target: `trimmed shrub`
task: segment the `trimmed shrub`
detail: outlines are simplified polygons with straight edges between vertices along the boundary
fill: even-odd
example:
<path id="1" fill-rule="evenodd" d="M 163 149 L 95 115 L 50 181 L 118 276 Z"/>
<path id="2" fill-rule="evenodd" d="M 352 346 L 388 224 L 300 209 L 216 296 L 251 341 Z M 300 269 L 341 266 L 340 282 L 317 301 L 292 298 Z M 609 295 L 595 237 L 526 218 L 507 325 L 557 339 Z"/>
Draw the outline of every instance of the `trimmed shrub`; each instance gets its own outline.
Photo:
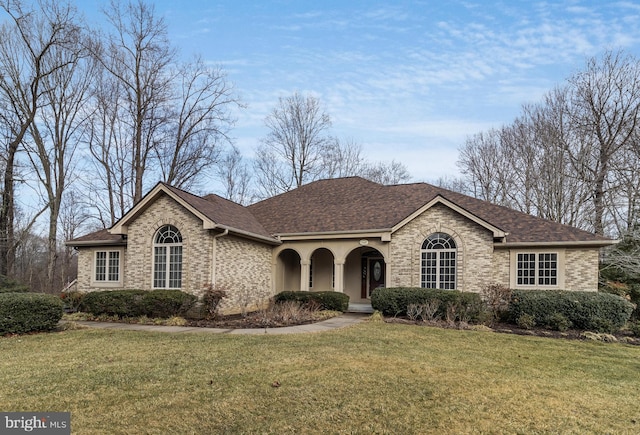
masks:
<path id="1" fill-rule="evenodd" d="M 87 293 L 81 303 L 81 309 L 97 316 L 101 315 L 125 317 L 139 317 L 145 315 L 149 317 L 159 317 L 166 318 L 184 313 L 194 305 L 196 297 L 178 290 L 115 290 L 113 291 L 100 291 Z"/>
<path id="2" fill-rule="evenodd" d="M 629 319 L 634 308 L 633 304 L 621 297 L 612 294 L 595 292 L 542 290 L 513 290 L 509 308 L 509 313 L 511 322 L 517 322 L 520 317 L 526 314 L 531 316 L 534 320 L 535 324 L 556 329 L 564 326 L 557 314 L 564 316 L 568 323 L 577 329 L 601 332 L 613 332 L 624 326 Z"/>
<path id="3" fill-rule="evenodd" d="M 528 330 L 533 329 L 536 325 L 534 317 L 529 314 L 525 313 L 516 319 L 516 324 L 520 327 Z"/>
<path id="4" fill-rule="evenodd" d="M 17 281 L 10 279 L 3 275 L 0 275 L 0 293 L 24 293 L 29 291 L 29 288 L 25 285 L 19 284 Z"/>
<path id="5" fill-rule="evenodd" d="M 628 325 L 629 327 L 629 329 L 635 337 L 640 337 L 640 321 L 634 321 L 636 322 L 632 322 Z"/>
<path id="6" fill-rule="evenodd" d="M 138 317 L 144 314 L 140 308 L 140 302 L 144 294 L 149 291 L 143 290 L 114 290 L 112 291 L 102 291 L 90 292 L 85 295 L 81 304 L 81 310 L 88 312 L 97 316 L 101 315 L 125 317 Z"/>
<path id="7" fill-rule="evenodd" d="M 303 305 L 314 302 L 320 305 L 321 309 L 328 310 L 345 312 L 348 308 L 349 300 L 349 296 L 343 293 L 330 291 L 313 292 L 295 291 L 284 291 L 274 295 L 274 303 L 280 303 L 290 301 L 298 302 Z"/>
<path id="8" fill-rule="evenodd" d="M 572 325 L 572 321 L 568 320 L 566 316 L 558 312 L 554 312 L 546 319 L 546 323 L 551 329 L 562 332 L 567 331 Z"/>
<path id="9" fill-rule="evenodd" d="M 0 334 L 15 333 L 24 333 L 40 331 L 46 331 L 54 329 L 62 317 L 63 313 L 63 303 L 57 296 L 38 293 L 0 293 Z"/>
<path id="10" fill-rule="evenodd" d="M 140 301 L 141 309 L 146 316 L 153 318 L 168 318 L 184 314 L 191 309 L 197 300 L 196 296 L 177 290 L 153 290 L 145 293 Z"/>
<path id="11" fill-rule="evenodd" d="M 386 316 L 406 316 L 408 307 L 413 304 L 418 305 L 424 305 L 433 304 L 436 300 L 439 306 L 433 317 L 447 318 L 447 312 L 450 320 L 459 320 L 476 322 L 482 317 L 484 310 L 484 305 L 479 294 L 470 292 L 463 292 L 452 290 L 413 288 L 397 287 L 399 288 L 379 288 L 374 290 L 371 297 L 372 309 L 380 311 Z M 452 314 L 456 319 L 451 319 Z"/>

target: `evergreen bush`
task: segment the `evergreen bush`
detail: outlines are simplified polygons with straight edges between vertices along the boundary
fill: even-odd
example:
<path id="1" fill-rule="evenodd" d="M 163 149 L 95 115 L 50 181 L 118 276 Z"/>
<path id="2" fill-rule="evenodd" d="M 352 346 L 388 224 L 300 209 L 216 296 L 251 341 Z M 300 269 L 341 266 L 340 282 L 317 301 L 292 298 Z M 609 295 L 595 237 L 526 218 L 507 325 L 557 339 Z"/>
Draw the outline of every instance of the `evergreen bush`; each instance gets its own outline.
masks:
<path id="1" fill-rule="evenodd" d="M 197 297 L 178 290 L 116 290 L 112 291 L 100 291 L 87 293 L 82 300 L 80 309 L 97 316 L 101 315 L 125 317 L 138 317 L 142 316 L 166 318 L 182 314 L 189 310 L 196 302 Z"/>
<path id="2" fill-rule="evenodd" d="M 386 316 L 406 316 L 408 307 L 413 304 L 418 305 L 430 304 L 437 300 L 438 306 L 435 316 L 447 319 L 447 309 L 450 317 L 453 310 L 456 314 L 457 319 L 449 319 L 477 322 L 484 316 L 484 305 L 479 294 L 470 292 L 462 292 L 455 290 L 432 289 L 403 287 L 396 288 L 379 288 L 374 290 L 371 297 L 371 303 L 374 310 L 380 311 Z"/>
<path id="3" fill-rule="evenodd" d="M 544 290 L 514 290 L 509 305 L 510 320 L 515 323 L 524 314 L 530 315 L 534 320 L 536 325 L 545 326 L 554 329 L 564 326 L 558 314 L 564 317 L 568 323 L 577 329 L 600 332 L 613 332 L 623 327 L 629 319 L 634 308 L 633 304 L 621 297 L 608 293 L 576 291 Z"/>
<path id="4" fill-rule="evenodd" d="M 0 293 L 0 334 L 15 333 L 24 333 L 51 330 L 55 328 L 62 317 L 63 313 L 63 304 L 59 297 L 52 295 L 37 293 Z"/>

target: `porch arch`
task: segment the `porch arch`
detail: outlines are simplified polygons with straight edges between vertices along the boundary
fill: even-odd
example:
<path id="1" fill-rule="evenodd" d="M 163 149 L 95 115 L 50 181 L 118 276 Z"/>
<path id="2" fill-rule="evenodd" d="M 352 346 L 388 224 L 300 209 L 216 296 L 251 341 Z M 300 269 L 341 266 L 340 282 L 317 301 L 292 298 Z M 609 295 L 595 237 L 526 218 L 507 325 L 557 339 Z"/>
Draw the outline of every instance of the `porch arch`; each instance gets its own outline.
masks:
<path id="1" fill-rule="evenodd" d="M 321 247 L 312 251 L 309 260 L 309 290 L 314 291 L 332 291 L 337 288 L 336 278 L 335 255 L 331 250 L 325 247 Z"/>
<path id="2" fill-rule="evenodd" d="M 360 246 L 350 251 L 345 258 L 344 269 L 344 292 L 349 295 L 351 302 L 369 302 L 370 293 L 376 286 L 388 286 L 390 271 L 390 266 L 383 252 L 371 246 Z"/>
<path id="3" fill-rule="evenodd" d="M 284 291 L 301 291 L 301 271 L 302 273 L 301 256 L 295 249 L 288 248 L 281 251 L 276 258 L 275 289 L 277 293 Z"/>

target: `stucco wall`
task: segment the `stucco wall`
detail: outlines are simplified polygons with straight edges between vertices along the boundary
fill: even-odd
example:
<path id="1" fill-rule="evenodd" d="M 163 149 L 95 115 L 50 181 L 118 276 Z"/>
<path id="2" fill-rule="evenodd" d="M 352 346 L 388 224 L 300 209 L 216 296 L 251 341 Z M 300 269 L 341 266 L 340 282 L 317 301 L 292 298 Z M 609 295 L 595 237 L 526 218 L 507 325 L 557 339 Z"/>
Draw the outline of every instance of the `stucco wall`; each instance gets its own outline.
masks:
<path id="1" fill-rule="evenodd" d="M 491 232 L 454 211 L 443 205 L 436 204 L 393 234 L 390 244 L 390 257 L 391 269 L 390 286 L 398 286 L 419 287 L 421 283 L 421 246 L 425 239 L 433 233 L 440 232 L 447 233 L 454 238 L 457 248 L 457 290 L 479 292 L 484 285 L 494 282 L 492 276 L 493 268 L 493 236 Z"/>

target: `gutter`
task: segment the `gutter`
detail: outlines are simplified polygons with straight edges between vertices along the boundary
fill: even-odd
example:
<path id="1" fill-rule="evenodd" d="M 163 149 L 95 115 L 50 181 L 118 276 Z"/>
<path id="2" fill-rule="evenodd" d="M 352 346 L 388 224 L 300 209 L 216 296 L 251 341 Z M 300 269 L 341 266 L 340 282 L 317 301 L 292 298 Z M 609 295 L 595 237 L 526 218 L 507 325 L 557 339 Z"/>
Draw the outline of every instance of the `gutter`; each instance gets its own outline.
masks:
<path id="1" fill-rule="evenodd" d="M 127 246 L 127 242 L 125 238 L 121 240 L 107 240 L 85 241 L 79 241 L 75 242 L 71 241 L 65 242 L 65 246 L 73 247 L 92 246 L 97 246 L 95 247 L 104 246 Z"/>
<path id="2" fill-rule="evenodd" d="M 504 242 L 494 243 L 494 248 L 498 249 L 519 248 L 525 248 L 529 247 L 533 248 L 546 247 L 604 247 L 617 244 L 621 240 L 601 240 L 599 241 L 573 241 L 541 242 Z"/>

